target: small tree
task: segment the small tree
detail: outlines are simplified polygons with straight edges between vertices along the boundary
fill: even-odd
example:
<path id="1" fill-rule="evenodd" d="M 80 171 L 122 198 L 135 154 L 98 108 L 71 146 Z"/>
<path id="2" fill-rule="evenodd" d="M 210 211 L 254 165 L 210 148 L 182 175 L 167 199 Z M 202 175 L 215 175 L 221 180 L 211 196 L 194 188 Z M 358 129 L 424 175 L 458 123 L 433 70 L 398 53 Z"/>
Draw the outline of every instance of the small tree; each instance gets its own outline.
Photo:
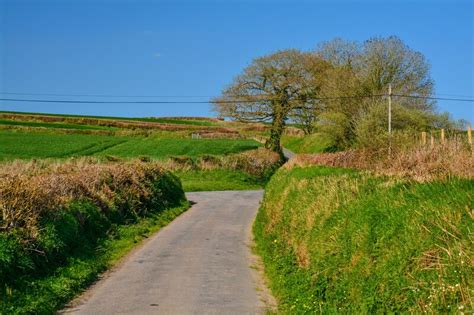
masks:
<path id="1" fill-rule="evenodd" d="M 214 109 L 222 116 L 241 121 L 266 121 L 271 122 L 270 136 L 265 146 L 283 156 L 280 141 L 287 120 L 293 110 L 303 108 L 311 105 L 310 103 L 317 93 L 319 85 L 316 83 L 314 66 L 319 63 L 324 63 L 313 54 L 305 53 L 293 49 L 281 51 L 256 59 L 237 76 L 229 86 L 223 90 L 221 97 L 213 100 Z"/>

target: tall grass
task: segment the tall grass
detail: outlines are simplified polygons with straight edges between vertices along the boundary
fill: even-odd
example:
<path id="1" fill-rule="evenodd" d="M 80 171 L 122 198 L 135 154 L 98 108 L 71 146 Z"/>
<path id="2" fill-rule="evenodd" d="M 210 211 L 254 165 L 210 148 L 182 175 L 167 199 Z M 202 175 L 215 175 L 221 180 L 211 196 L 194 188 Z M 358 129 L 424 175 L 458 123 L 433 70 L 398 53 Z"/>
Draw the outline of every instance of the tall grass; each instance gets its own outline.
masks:
<path id="1" fill-rule="evenodd" d="M 383 174 L 396 175 L 407 177 L 420 181 L 424 181 L 447 178 L 454 176 L 470 178 L 474 178 L 474 154 L 471 147 L 465 143 L 450 141 L 442 145 L 439 144 L 432 147 L 428 145 L 422 146 L 411 146 L 394 148 L 391 155 L 384 149 L 364 149 L 343 151 L 343 152 L 319 154 L 308 154 L 298 155 L 287 164 L 286 167 L 314 165 L 322 165 L 355 168 L 370 170 Z"/>
<path id="2" fill-rule="evenodd" d="M 7 163 L 0 166 L 0 299 L 0 312 L 12 312 L 16 309 L 13 305 L 34 303 L 21 300 L 34 295 L 34 302 L 43 295 L 47 295 L 51 305 L 43 305 L 41 309 L 53 309 L 63 303 L 82 287 L 91 281 L 107 265 L 102 261 L 94 260 L 102 254 L 95 248 L 110 235 L 116 233 L 120 226 L 140 221 L 141 218 L 159 215 L 174 207 L 183 207 L 185 199 L 180 181 L 158 164 L 150 162 L 100 163 L 90 159 L 70 160 L 64 163 L 52 163 L 40 161 Z M 72 265 L 80 274 L 60 274 L 63 280 L 52 277 L 57 271 Z M 75 283 L 73 287 L 51 292 L 52 286 L 58 286 L 62 280 Z M 92 260 L 85 272 L 78 265 Z M 40 285 L 46 279 L 56 279 L 47 286 Z"/>
<path id="3" fill-rule="evenodd" d="M 442 181 L 419 182 L 350 169 L 332 168 L 321 166 L 281 168 L 267 185 L 263 202 L 254 227 L 258 251 L 263 257 L 272 290 L 280 302 L 280 312 L 291 314 L 340 313 L 468 313 L 474 310 L 472 291 L 474 284 L 473 270 L 474 192 L 474 183 L 473 179 L 446 178 Z"/>

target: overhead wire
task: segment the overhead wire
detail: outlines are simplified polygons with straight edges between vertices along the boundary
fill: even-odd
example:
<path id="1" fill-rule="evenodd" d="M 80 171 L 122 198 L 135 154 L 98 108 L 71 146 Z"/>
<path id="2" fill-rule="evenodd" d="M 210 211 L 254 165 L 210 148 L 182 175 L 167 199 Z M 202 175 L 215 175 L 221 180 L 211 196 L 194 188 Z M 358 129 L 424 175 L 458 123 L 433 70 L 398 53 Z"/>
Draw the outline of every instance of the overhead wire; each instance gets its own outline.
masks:
<path id="1" fill-rule="evenodd" d="M 82 100 L 60 99 L 44 99 L 4 98 L 0 98 L 0 101 L 22 102 L 45 103 L 62 103 L 85 104 L 204 104 L 219 103 L 223 104 L 230 103 L 254 103 L 274 101 L 279 98 L 240 99 L 225 98 L 221 99 L 198 101 L 132 101 L 99 100 Z M 474 102 L 474 99 L 462 98 L 452 98 L 428 96 L 396 94 L 392 94 L 393 97 L 397 97 L 432 100 L 452 101 L 463 102 Z M 375 97 L 387 97 L 387 94 L 376 94 L 372 95 L 359 95 L 345 96 L 323 97 L 319 97 L 307 98 L 306 101 L 348 99 L 374 98 Z M 159 96 L 164 98 L 173 96 Z M 143 97 L 153 97 L 151 96 L 140 96 Z M 194 97 L 192 96 L 181 96 L 184 97 Z M 118 96 L 108 96 L 111 97 L 120 97 Z"/>

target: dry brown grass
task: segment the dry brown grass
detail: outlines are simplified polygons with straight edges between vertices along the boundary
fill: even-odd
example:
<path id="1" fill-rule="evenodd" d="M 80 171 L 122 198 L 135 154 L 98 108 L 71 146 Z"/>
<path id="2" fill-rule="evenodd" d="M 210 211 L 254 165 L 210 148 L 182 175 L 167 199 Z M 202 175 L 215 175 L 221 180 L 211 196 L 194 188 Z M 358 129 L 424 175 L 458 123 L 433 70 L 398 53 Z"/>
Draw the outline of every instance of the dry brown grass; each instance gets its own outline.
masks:
<path id="1" fill-rule="evenodd" d="M 340 167 L 364 169 L 374 171 L 378 173 L 390 175 L 396 175 L 411 178 L 418 181 L 428 181 L 436 179 L 444 179 L 453 176 L 465 178 L 474 178 L 474 156 L 470 147 L 466 145 L 460 145 L 455 142 L 449 142 L 443 145 L 429 146 L 420 146 L 398 150 L 394 150 L 390 158 L 389 158 L 386 150 L 351 150 L 335 153 L 313 154 L 306 154 L 298 155 L 287 163 L 284 167 L 289 168 L 296 166 L 321 165 Z"/>
<path id="2" fill-rule="evenodd" d="M 222 168 L 244 171 L 252 175 L 261 176 L 268 170 L 272 169 L 279 164 L 280 159 L 278 154 L 265 148 L 258 148 L 258 149 L 222 156 L 204 155 L 195 160 L 189 157 L 183 157 L 179 156 L 170 158 L 163 163 L 164 167 L 171 170 L 208 170 Z"/>
<path id="3" fill-rule="evenodd" d="M 162 178 L 165 173 L 164 167 L 156 163 L 145 163 L 137 161 L 122 163 L 101 163 L 88 157 L 81 159 L 74 159 L 61 163 L 56 162 L 40 161 L 23 162 L 17 161 L 0 165 L 0 232 L 20 228 L 33 239 L 37 234 L 38 221 L 43 217 L 67 206 L 71 201 L 87 199 L 99 206 L 104 212 L 113 207 L 125 207 L 134 211 L 139 211 L 141 203 L 148 199 L 152 192 L 154 183 Z"/>

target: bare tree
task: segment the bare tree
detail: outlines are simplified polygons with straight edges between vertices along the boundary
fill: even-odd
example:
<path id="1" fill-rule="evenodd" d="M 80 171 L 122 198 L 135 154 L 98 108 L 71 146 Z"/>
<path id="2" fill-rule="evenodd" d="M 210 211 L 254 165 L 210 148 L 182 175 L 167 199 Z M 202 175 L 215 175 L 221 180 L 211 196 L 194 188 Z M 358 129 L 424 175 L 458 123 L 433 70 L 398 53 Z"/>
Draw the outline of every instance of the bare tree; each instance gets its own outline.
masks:
<path id="1" fill-rule="evenodd" d="M 365 93 L 378 94 L 385 94 L 389 84 L 392 84 L 392 90 L 397 94 L 424 96 L 431 96 L 433 92 L 433 81 L 430 75 L 430 65 L 426 60 L 422 53 L 413 50 L 397 37 L 392 36 L 387 38 L 373 38 L 368 40 L 363 44 L 362 51 L 360 55 L 360 66 L 357 73 Z M 403 98 L 398 101 L 404 106 L 423 110 L 429 110 L 433 109 L 433 103 L 424 99 L 417 99 Z"/>
<path id="2" fill-rule="evenodd" d="M 367 97 L 371 95 L 383 95 L 387 93 L 388 85 L 392 84 L 393 93 L 403 95 L 431 96 L 433 91 L 433 82 L 430 76 L 430 66 L 422 54 L 413 50 L 396 37 L 372 38 L 361 44 L 340 39 L 324 43 L 318 46 L 316 54 L 331 64 L 332 68 L 326 72 L 325 81 L 322 86 L 321 94 L 328 98 L 325 102 L 326 112 L 341 113 L 347 117 L 347 137 L 354 139 L 355 135 L 354 129 L 358 121 L 375 106 L 384 106 L 380 97 Z M 434 107 L 434 102 L 424 99 L 400 97 L 395 99 L 396 103 L 408 108 L 430 112 Z"/>
<path id="3" fill-rule="evenodd" d="M 223 90 L 221 97 L 213 100 L 214 108 L 220 115 L 241 121 L 266 121 L 271 122 L 270 136 L 266 143 L 266 147 L 277 152 L 282 155 L 280 140 L 287 120 L 294 109 L 307 107 L 316 94 L 319 86 L 315 83 L 314 66 L 317 62 L 314 54 L 305 53 L 293 49 L 281 51 L 256 59 L 237 76 L 229 86 Z"/>

